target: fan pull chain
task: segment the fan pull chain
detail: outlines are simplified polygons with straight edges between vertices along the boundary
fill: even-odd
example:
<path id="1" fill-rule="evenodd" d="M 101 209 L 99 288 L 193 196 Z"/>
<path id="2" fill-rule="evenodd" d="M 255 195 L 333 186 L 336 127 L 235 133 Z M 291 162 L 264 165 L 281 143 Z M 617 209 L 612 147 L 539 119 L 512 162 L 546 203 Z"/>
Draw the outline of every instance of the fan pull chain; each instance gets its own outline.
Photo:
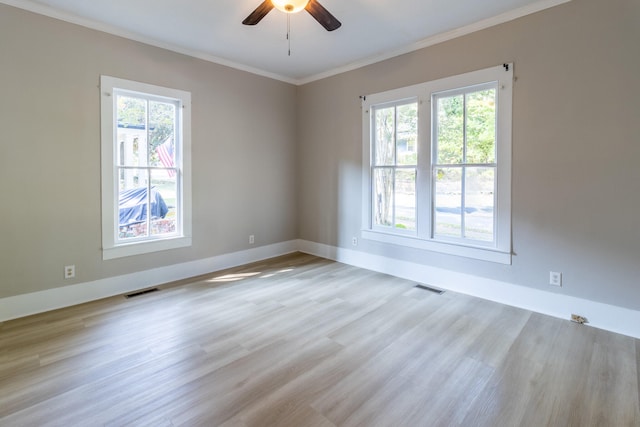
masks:
<path id="1" fill-rule="evenodd" d="M 287 33 L 286 37 L 288 42 L 288 56 L 291 56 L 291 46 L 290 27 L 290 13 L 287 13 Z"/>

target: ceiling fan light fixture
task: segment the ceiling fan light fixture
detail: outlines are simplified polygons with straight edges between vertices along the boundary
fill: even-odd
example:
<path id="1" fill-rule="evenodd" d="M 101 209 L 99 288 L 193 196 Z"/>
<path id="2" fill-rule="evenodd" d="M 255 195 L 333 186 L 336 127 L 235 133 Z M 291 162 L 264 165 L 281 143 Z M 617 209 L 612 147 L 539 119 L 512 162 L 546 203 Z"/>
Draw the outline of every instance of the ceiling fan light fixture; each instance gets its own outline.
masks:
<path id="1" fill-rule="evenodd" d="M 320 4 L 318 0 L 263 0 L 261 4 L 248 16 L 241 22 L 245 25 L 257 25 L 272 9 L 276 8 L 285 13 L 290 14 L 299 12 L 304 9 L 321 25 L 328 31 L 333 31 L 339 28 L 342 24 L 326 9 Z"/>
<path id="2" fill-rule="evenodd" d="M 306 7 L 310 0 L 271 0 L 274 7 L 279 10 L 286 13 L 296 13 L 302 11 Z"/>

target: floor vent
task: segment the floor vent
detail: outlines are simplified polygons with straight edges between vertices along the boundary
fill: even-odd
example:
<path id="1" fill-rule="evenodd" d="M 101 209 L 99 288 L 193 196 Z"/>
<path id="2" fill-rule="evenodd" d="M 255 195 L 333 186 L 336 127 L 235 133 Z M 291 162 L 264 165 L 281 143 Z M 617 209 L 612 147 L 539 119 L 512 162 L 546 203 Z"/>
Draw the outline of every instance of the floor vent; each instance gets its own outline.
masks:
<path id="1" fill-rule="evenodd" d="M 159 291 L 159 289 L 157 288 L 150 288 L 152 289 L 148 289 L 140 291 L 125 295 L 126 298 L 131 298 L 143 295 L 150 293 Z"/>
<path id="2" fill-rule="evenodd" d="M 414 287 L 416 288 L 439 294 L 439 295 L 444 293 L 444 290 L 434 288 L 419 284 Z"/>

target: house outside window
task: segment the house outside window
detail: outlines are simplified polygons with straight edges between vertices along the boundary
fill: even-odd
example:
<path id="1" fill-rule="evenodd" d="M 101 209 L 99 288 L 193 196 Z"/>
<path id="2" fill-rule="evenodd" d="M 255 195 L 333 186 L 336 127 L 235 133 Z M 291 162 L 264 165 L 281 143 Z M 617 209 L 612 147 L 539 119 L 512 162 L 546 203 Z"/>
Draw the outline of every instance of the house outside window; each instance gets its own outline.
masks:
<path id="1" fill-rule="evenodd" d="M 102 156 L 103 258 L 108 259 L 187 246 L 191 245 L 190 181 L 190 94 L 186 92 L 102 75 L 101 81 L 102 115 Z"/>
<path id="2" fill-rule="evenodd" d="M 363 102 L 363 147 L 365 167 L 363 181 L 363 237 L 377 241 L 507 264 L 511 262 L 511 118 L 513 63 L 367 96 Z"/>

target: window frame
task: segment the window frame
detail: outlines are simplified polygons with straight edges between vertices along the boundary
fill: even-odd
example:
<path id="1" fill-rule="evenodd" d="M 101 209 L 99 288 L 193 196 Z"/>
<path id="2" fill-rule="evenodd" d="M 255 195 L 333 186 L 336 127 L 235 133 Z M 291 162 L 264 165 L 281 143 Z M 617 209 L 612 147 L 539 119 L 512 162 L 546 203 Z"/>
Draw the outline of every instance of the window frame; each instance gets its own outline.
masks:
<path id="1" fill-rule="evenodd" d="M 363 238 L 375 241 L 504 264 L 511 264 L 511 161 L 513 64 L 510 63 L 366 96 L 362 101 L 363 160 L 362 225 L 361 234 Z M 433 120 L 435 95 L 480 86 L 492 82 L 497 82 L 496 137 L 496 189 L 494 211 L 494 227 L 495 243 L 487 244 L 480 241 L 436 237 L 434 233 L 434 182 L 432 178 L 434 126 Z M 418 97 L 418 167 L 416 181 L 417 204 L 416 209 L 417 231 L 414 235 L 385 230 L 373 226 L 372 175 L 373 156 L 372 137 L 373 116 L 369 113 L 378 105 L 391 104 Z"/>
<path id="2" fill-rule="evenodd" d="M 102 75 L 100 81 L 101 103 L 101 174 L 102 226 L 102 251 L 104 260 L 124 257 L 183 247 L 191 246 L 191 118 L 191 94 L 186 91 Z M 175 159 L 177 194 L 177 217 L 176 232 L 169 235 L 158 235 L 131 241 L 118 240 L 118 220 L 119 216 L 118 195 L 119 180 L 117 128 L 116 117 L 116 93 L 137 95 L 148 100 L 164 100 L 175 102 L 177 107 L 177 115 L 175 146 L 176 154 Z"/>

